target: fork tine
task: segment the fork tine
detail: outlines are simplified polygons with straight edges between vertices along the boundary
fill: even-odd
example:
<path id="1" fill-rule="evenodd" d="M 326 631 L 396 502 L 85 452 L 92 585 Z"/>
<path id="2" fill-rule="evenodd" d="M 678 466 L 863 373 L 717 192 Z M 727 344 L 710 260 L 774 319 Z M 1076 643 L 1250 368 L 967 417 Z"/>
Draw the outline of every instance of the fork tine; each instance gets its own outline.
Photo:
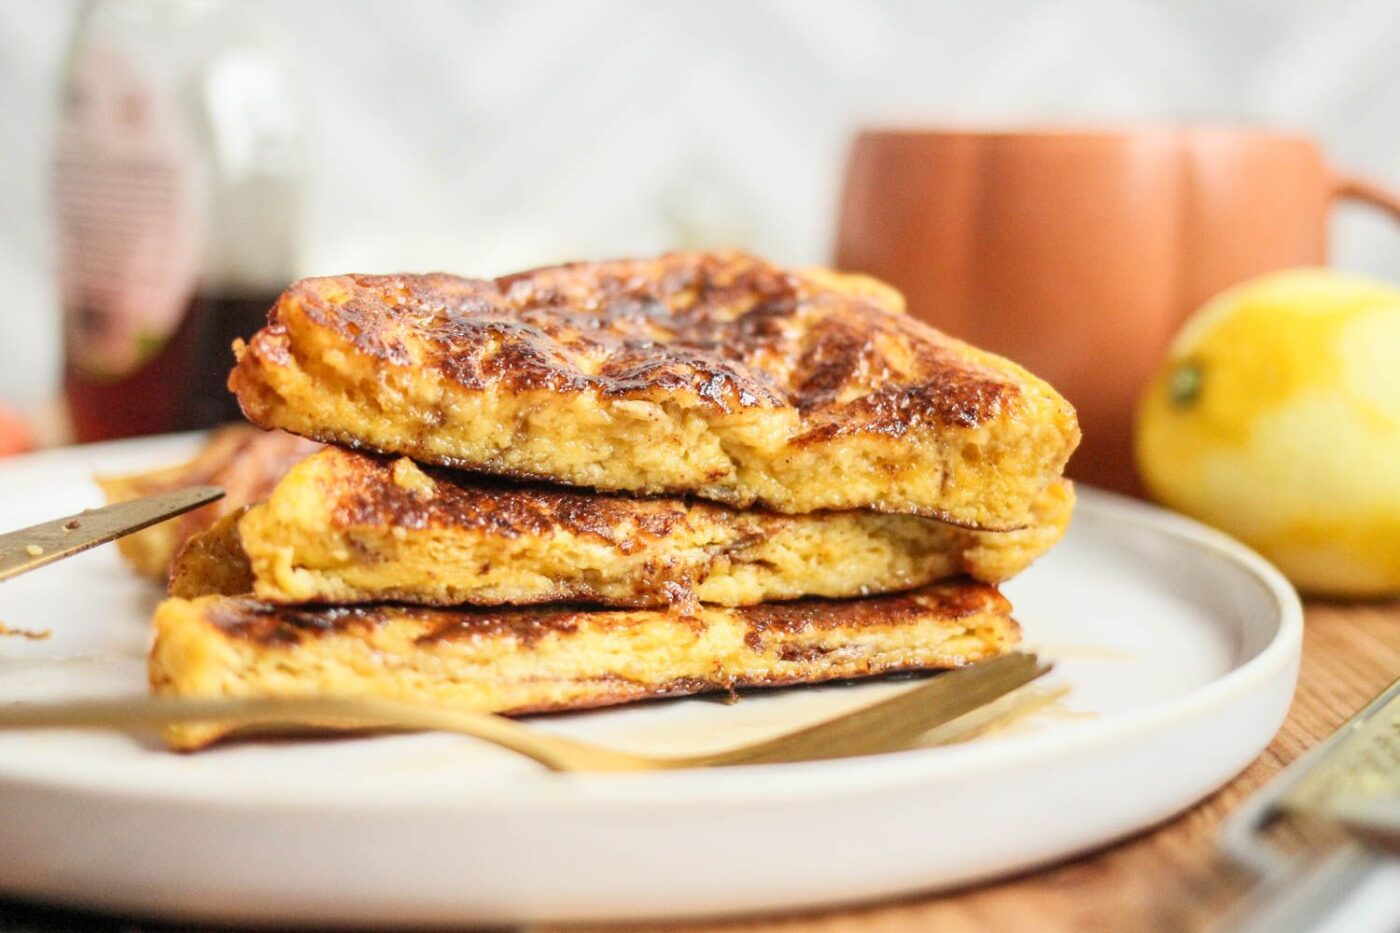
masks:
<path id="1" fill-rule="evenodd" d="M 1015 652 L 936 676 L 924 684 L 881 701 L 780 736 L 712 754 L 672 760 L 672 767 L 781 763 L 857 756 L 907 748 L 913 741 L 931 729 L 981 707 L 1047 673 L 1052 668 L 1032 654 Z"/>

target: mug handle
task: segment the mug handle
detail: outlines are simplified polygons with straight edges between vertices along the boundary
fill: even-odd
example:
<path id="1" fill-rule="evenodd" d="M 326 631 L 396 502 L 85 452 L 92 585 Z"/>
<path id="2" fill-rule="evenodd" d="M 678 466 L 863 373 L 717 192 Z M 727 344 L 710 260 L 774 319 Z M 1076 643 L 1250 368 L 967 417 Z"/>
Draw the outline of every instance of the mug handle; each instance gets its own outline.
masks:
<path id="1" fill-rule="evenodd" d="M 1360 201 L 1376 207 L 1389 214 L 1395 219 L 1400 220 L 1400 195 L 1365 179 L 1348 175 L 1339 175 L 1334 178 L 1333 197 Z"/>

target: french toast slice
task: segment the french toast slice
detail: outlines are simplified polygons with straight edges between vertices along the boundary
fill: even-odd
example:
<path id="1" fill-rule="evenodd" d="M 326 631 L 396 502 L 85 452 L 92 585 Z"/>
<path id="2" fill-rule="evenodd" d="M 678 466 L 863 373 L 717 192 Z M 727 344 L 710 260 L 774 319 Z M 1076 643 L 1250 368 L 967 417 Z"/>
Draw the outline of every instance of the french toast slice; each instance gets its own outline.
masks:
<path id="1" fill-rule="evenodd" d="M 265 431 L 246 424 L 234 424 L 216 430 L 192 460 L 179 465 L 138 474 L 96 477 L 96 481 L 110 503 L 173 491 L 188 486 L 205 484 L 223 487 L 226 496 L 216 502 L 118 539 L 119 553 L 140 575 L 166 581 L 173 559 L 185 542 L 213 526 L 220 518 L 242 507 L 266 498 L 292 465 L 321 446 L 317 443 L 279 431 Z"/>
<path id="2" fill-rule="evenodd" d="M 838 598 L 905 590 L 959 574 L 995 583 L 1019 572 L 1063 536 L 1074 501 L 1069 481 L 1056 481 L 1037 498 L 1031 525 L 1013 532 L 979 532 L 916 516 L 855 512 L 786 515 L 676 498 L 644 499 L 502 483 L 452 471 L 422 468 L 410 462 L 325 447 L 293 468 L 267 500 L 191 542 L 176 563 L 169 591 L 176 596 L 252 594 L 269 602 L 345 604 L 394 601 L 423 605 L 525 605 L 577 600 L 620 607 L 650 607 L 701 602 L 735 607 L 808 596 Z"/>
<path id="3" fill-rule="evenodd" d="M 786 513 L 858 509 L 922 515 L 976 528 L 1003 530 L 1027 525 L 1035 498 L 1059 475 L 1080 437 L 1074 410 L 1053 388 L 1009 361 L 971 347 L 903 314 L 899 294 L 872 279 L 818 270 L 789 270 L 741 253 L 672 253 L 653 259 L 568 264 L 485 281 L 445 275 L 352 275 L 301 280 L 280 295 L 265 326 L 238 353 L 229 382 L 249 420 L 330 443 L 411 457 L 417 461 L 517 478 L 639 494 L 689 494 L 741 508 L 759 506 Z"/>
<path id="4" fill-rule="evenodd" d="M 1019 629 L 1004 598 L 993 586 L 957 580 L 899 595 L 850 600 L 807 600 L 738 609 L 704 607 L 693 613 L 565 607 L 498 610 L 449 610 L 388 605 L 307 609 L 274 606 L 245 596 L 165 600 L 156 611 L 149 671 L 153 694 L 184 697 L 369 697 L 430 702 L 508 714 L 584 709 L 654 698 L 872 676 L 891 672 L 952 668 L 1004 653 L 1019 641 Z M 201 723 L 170 727 L 165 736 L 175 748 L 194 749 L 215 741 L 230 730 L 225 724 Z"/>

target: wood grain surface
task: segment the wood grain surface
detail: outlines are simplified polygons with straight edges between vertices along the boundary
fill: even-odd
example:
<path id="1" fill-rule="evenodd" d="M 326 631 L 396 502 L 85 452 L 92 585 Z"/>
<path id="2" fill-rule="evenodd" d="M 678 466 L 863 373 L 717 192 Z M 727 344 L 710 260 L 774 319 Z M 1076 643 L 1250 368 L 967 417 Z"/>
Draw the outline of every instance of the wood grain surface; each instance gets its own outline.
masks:
<path id="1" fill-rule="evenodd" d="M 1214 837 L 1222 817 L 1272 776 L 1343 723 L 1400 674 L 1400 602 L 1366 605 L 1308 604 L 1299 689 L 1284 726 L 1266 750 L 1235 780 L 1186 814 L 1101 852 L 1022 877 L 948 894 L 825 913 L 708 924 L 652 925 L 645 929 L 677 933 L 902 933 L 906 931 L 990 931 L 1034 929 L 1038 931 L 1176 931 L 1201 929 L 1239 899 L 1251 882 L 1215 853 Z M 596 927 L 591 930 L 624 930 L 628 927 Z"/>

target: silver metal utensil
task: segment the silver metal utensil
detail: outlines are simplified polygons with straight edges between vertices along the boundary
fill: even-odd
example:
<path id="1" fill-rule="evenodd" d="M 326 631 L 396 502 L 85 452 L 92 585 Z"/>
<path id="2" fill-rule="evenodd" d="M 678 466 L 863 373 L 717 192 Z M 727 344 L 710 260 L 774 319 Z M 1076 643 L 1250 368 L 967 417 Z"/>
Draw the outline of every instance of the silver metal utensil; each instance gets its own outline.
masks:
<path id="1" fill-rule="evenodd" d="M 1399 679 L 1343 727 L 1255 793 L 1224 824 L 1218 841 L 1228 856 L 1260 877 L 1261 885 L 1221 926 L 1240 933 L 1283 933 L 1334 929 L 1359 932 L 1400 930 L 1400 683 Z M 1308 851 L 1289 856 L 1271 841 L 1272 830 L 1292 820 L 1309 821 L 1332 831 L 1338 841 L 1322 852 Z"/>

